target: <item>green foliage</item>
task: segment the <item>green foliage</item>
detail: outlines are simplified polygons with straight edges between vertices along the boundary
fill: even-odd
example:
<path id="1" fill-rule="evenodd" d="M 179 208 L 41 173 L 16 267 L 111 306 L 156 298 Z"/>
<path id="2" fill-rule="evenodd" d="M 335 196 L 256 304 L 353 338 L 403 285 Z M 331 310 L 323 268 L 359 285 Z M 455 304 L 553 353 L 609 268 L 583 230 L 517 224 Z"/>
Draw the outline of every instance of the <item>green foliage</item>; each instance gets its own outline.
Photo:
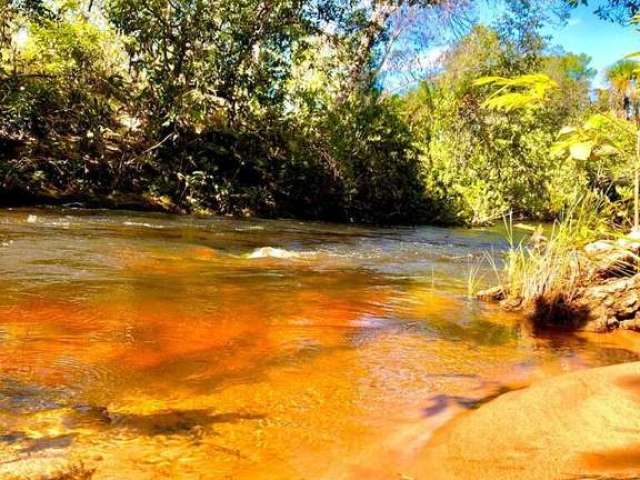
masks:
<path id="1" fill-rule="evenodd" d="M 381 85 L 384 69 L 407 49 L 425 53 L 417 34 L 434 37 L 437 28 L 453 23 L 467 27 L 469 2 L 298 0 L 104 0 L 0 0 L 0 181 L 5 197 L 76 199 L 101 203 L 117 197 L 146 198 L 177 210 L 376 222 L 436 222 L 478 224 L 493 222 L 508 210 L 525 217 L 553 218 L 571 198 L 563 184 L 578 185 L 578 193 L 613 185 L 619 197 L 626 195 L 627 179 L 620 167 L 624 149 L 602 130 L 594 139 L 595 127 L 574 132 L 576 138 L 563 137 L 570 155 L 549 153 L 561 125 L 581 123 L 589 110 L 588 86 L 593 73 L 588 57 L 550 49 L 542 32 L 545 22 L 558 12 L 541 11 L 539 2 L 507 0 L 493 27 L 476 26 L 446 51 L 440 70 L 424 79 L 415 90 L 394 98 Z M 607 100 L 617 101 L 612 89 Z"/>
<path id="2" fill-rule="evenodd" d="M 280 2 L 208 0 L 110 0 L 95 5 L 63 0 L 25 5 L 1 0 L 0 45 L 0 143 L 3 161 L 0 180 L 8 195 L 40 195 L 93 200 L 125 194 L 162 200 L 162 204 L 189 211 L 212 211 L 229 214 L 289 215 L 312 218 L 388 222 L 418 220 L 425 202 L 417 155 L 409 133 L 392 100 L 382 98 L 374 86 L 357 85 L 345 95 L 344 81 L 350 76 L 349 63 L 356 53 L 364 55 L 360 70 L 375 70 L 374 49 L 384 41 L 385 21 L 369 32 L 370 21 L 378 11 L 397 11 L 399 4 L 384 1 L 372 9 L 332 0 L 317 2 L 294 0 Z"/>
<path id="3" fill-rule="evenodd" d="M 304 36 L 309 34 L 313 21 L 303 2 L 296 0 L 276 2 L 249 0 L 234 2 L 215 0 L 153 0 L 110 0 L 107 4 L 107 13 L 113 24 L 126 38 L 126 48 L 134 71 L 140 79 L 139 109 L 145 116 L 151 133 L 163 133 L 172 127 L 192 126 L 199 128 L 214 123 L 235 127 L 255 117 L 262 118 L 271 111 L 282 109 L 287 81 L 293 60 L 304 47 Z"/>
<path id="4" fill-rule="evenodd" d="M 558 140 L 551 149 L 551 154 L 567 154 L 574 160 L 593 163 L 597 162 L 600 168 L 605 168 L 613 174 L 616 170 L 628 168 L 633 156 L 635 141 L 635 126 L 630 122 L 610 114 L 595 114 L 590 117 L 579 127 L 565 127 L 560 131 Z"/>
<path id="5" fill-rule="evenodd" d="M 319 123 L 305 126 L 306 133 L 313 141 L 306 155 L 324 157 L 340 180 L 340 187 L 344 194 L 344 210 L 350 218 L 372 221 L 377 217 L 386 222 L 411 221 L 408 212 L 415 218 L 424 218 L 422 209 L 427 207 L 424 202 L 418 151 L 413 147 L 411 133 L 399 115 L 394 100 L 380 100 L 375 96 L 350 99 L 331 108 L 320 118 Z"/>
<path id="6" fill-rule="evenodd" d="M 588 243 L 611 233 L 610 226 L 607 221 L 611 213 L 611 203 L 605 198 L 590 193 L 583 197 L 577 198 L 575 202 L 562 211 L 544 244 L 536 246 L 526 241 L 514 242 L 512 232 L 509 239 L 510 247 L 506 253 L 503 271 L 496 272 L 507 296 L 522 301 L 525 306 L 533 307 L 535 302 L 542 302 L 551 305 L 558 303 L 570 304 L 577 292 L 582 273 L 579 253 L 579 249 Z"/>
<path id="7" fill-rule="evenodd" d="M 547 97 L 549 91 L 558 88 L 558 84 L 554 81 L 544 74 L 529 74 L 511 78 L 488 76 L 477 79 L 474 83 L 475 86 L 494 86 L 499 87 L 481 104 L 485 108 L 509 112 L 514 110 L 523 109 L 539 108 Z"/>
<path id="8" fill-rule="evenodd" d="M 588 101 L 588 82 L 592 72 L 587 68 L 588 58 L 558 53 L 547 55 L 541 50 L 536 53 L 530 49 L 518 56 L 513 56 L 520 48 L 498 30 L 478 27 L 456 45 L 446 56 L 442 73 L 421 84 L 419 88 L 405 97 L 405 115 L 417 138 L 426 172 L 427 193 L 441 204 L 441 217 L 473 224 L 493 223 L 511 210 L 517 216 L 546 219 L 558 214 L 562 206 L 553 202 L 553 193 L 563 162 L 548 153 L 559 129 L 570 119 L 579 117 Z M 543 73 L 530 73 L 531 64 L 543 69 Z"/>
<path id="9" fill-rule="evenodd" d="M 45 20 L 22 27 L 27 40 L 14 53 L 12 60 L 12 71 L 5 80 L 5 100 L 0 111 L 0 122 L 5 123 L 5 127 L 29 131 L 41 136 L 67 132 L 82 133 L 90 131 L 96 136 L 100 134 L 100 126 L 106 127 L 122 94 L 119 90 L 122 78 L 119 73 L 117 50 L 112 47 L 114 39 L 109 33 L 101 30 L 81 16 L 60 20 Z"/>
<path id="10" fill-rule="evenodd" d="M 2 50 L 0 72 L 0 158 L 4 163 L 0 184 L 8 197 L 38 196 L 43 192 L 83 192 L 88 196 L 111 188 L 117 166 L 115 162 L 122 159 L 118 145 L 113 142 L 114 131 L 118 129 L 118 113 L 127 96 L 123 87 L 125 75 L 117 39 L 110 30 L 99 26 L 83 12 L 80 6 L 70 2 L 48 2 L 47 7 L 23 9 L 9 5 L 12 10 L 9 40 Z"/>
<path id="11" fill-rule="evenodd" d="M 605 114 L 594 114 L 579 126 L 562 128 L 557 139 L 550 151 L 551 154 L 564 161 L 563 168 L 567 176 L 571 175 L 574 180 L 570 183 L 565 182 L 563 177 L 558 183 L 553 200 L 556 204 L 565 205 L 586 192 L 592 192 L 607 197 L 616 204 L 611 210 L 614 214 L 611 218 L 616 224 L 631 224 L 631 210 L 633 198 L 632 188 L 635 159 L 636 127 L 633 123 L 609 113 Z"/>

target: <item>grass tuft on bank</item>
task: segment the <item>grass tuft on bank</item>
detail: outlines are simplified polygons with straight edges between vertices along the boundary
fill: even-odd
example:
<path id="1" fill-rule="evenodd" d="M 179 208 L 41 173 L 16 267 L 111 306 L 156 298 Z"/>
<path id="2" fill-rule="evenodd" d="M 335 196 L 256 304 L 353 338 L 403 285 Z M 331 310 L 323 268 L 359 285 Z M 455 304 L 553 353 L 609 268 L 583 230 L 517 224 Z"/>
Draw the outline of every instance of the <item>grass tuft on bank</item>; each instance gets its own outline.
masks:
<path id="1" fill-rule="evenodd" d="M 530 235 L 520 241 L 516 241 L 512 219 L 506 219 L 508 247 L 504 254 L 502 266 L 493 265 L 499 287 L 478 294 L 480 298 L 499 300 L 504 308 L 524 311 L 536 327 L 555 327 L 582 328 L 588 322 L 598 319 L 606 330 L 611 322 L 630 320 L 625 312 L 616 320 L 616 298 L 620 297 L 620 290 L 631 290 L 634 286 L 621 284 L 620 288 L 613 282 L 635 276 L 638 272 L 638 243 L 625 237 L 623 227 L 611 221 L 615 206 L 601 197 L 586 196 L 572 206 L 546 231 L 540 226 Z M 624 302 L 632 301 L 625 297 Z"/>

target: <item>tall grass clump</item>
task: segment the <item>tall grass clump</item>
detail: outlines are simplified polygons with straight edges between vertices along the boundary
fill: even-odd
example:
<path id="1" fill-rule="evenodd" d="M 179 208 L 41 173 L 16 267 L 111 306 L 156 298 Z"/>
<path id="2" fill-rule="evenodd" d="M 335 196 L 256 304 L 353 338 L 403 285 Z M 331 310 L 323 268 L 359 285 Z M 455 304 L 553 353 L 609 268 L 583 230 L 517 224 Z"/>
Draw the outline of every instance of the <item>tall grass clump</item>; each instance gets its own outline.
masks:
<path id="1" fill-rule="evenodd" d="M 594 195 L 588 195 L 573 204 L 546 232 L 540 226 L 530 238 L 516 242 L 514 238 L 513 227 L 510 219 L 505 219 L 509 247 L 505 255 L 504 267 L 502 272 L 497 271 L 507 299 L 518 302 L 525 306 L 545 301 L 548 305 L 560 302 L 568 304 L 574 299 L 584 273 L 583 246 L 595 240 L 613 236 L 613 227 L 607 222 L 609 205 L 607 201 Z"/>
<path id="2" fill-rule="evenodd" d="M 467 278 L 467 297 L 470 299 L 475 298 L 484 278 L 481 274 L 481 270 L 482 264 L 479 262 L 473 263 L 469 261 L 468 273 Z"/>

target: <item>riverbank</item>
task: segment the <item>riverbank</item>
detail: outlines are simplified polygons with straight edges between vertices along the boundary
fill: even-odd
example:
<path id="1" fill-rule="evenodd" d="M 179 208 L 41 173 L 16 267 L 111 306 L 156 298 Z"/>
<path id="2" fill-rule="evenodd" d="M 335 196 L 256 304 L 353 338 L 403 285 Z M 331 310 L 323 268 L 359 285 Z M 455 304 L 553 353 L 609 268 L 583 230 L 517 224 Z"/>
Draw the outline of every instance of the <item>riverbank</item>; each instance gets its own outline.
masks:
<path id="1" fill-rule="evenodd" d="M 499 480 L 525 478 L 529 480 L 580 479 L 589 478 L 628 479 L 637 478 L 640 470 L 640 446 L 637 433 L 640 429 L 640 362 L 636 362 L 582 371 L 548 379 L 523 390 L 508 393 L 470 413 L 465 414 L 442 429 L 425 448 L 414 478 L 428 478 L 432 480 L 450 480 L 480 478 Z"/>
<path id="2" fill-rule="evenodd" d="M 142 134 L 125 134 L 119 131 L 91 138 L 69 133 L 40 138 L 25 134 L 10 136 L 0 126 L 0 206 L 7 207 L 73 203 L 80 203 L 90 208 L 121 208 L 136 210 L 244 217 L 287 218 L 355 223 L 387 224 L 436 223 L 452 222 L 427 193 L 420 177 L 417 154 L 400 155 L 397 162 L 389 162 L 387 157 L 367 168 L 368 175 L 360 175 L 359 167 L 338 169 L 334 160 L 313 152 L 312 146 L 297 145 L 295 149 L 278 132 L 269 132 L 278 150 L 264 138 L 266 133 L 243 133 L 218 129 L 204 133 L 180 132 L 158 143 Z M 366 156 L 366 162 L 371 162 L 377 153 Z M 286 131 L 298 131 L 293 125 Z"/>
<path id="3" fill-rule="evenodd" d="M 583 246 L 571 244 L 571 238 L 558 240 L 559 234 L 549 240 L 537 233 L 531 237 L 528 243 L 509 250 L 506 255 L 505 273 L 499 286 L 478 292 L 477 297 L 481 300 L 499 303 L 503 309 L 523 312 L 535 327 L 607 332 L 620 328 L 628 330 L 640 331 L 640 239 L 634 233 L 614 240 L 610 238 L 590 242 Z"/>
<path id="4" fill-rule="evenodd" d="M 190 213 L 178 207 L 166 197 L 155 197 L 151 195 L 113 192 L 109 194 L 99 195 L 84 193 L 49 190 L 45 192 L 34 192 L 25 191 L 3 192 L 0 196 L 0 208 L 76 208 L 102 210 L 124 210 L 142 212 L 151 212 L 185 214 Z"/>

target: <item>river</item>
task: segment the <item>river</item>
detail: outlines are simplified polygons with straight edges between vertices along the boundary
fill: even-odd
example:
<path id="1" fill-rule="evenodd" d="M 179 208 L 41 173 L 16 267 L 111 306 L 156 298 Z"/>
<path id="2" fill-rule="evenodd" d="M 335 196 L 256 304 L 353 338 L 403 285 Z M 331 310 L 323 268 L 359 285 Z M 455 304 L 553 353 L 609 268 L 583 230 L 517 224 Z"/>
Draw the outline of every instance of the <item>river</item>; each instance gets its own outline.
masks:
<path id="1" fill-rule="evenodd" d="M 509 314 L 467 298 L 469 271 L 489 284 L 495 277 L 486 255 L 498 260 L 505 245 L 503 229 L 381 228 L 286 221 L 211 219 L 125 212 L 17 209 L 0 211 L 0 477 L 30 478 L 80 464 L 94 471 L 93 479 L 409 479 L 405 472 L 428 445 L 433 432 L 463 410 L 472 409 L 501 393 L 559 373 L 639 359 L 638 353 L 619 336 L 535 334 L 518 314 Z"/>

